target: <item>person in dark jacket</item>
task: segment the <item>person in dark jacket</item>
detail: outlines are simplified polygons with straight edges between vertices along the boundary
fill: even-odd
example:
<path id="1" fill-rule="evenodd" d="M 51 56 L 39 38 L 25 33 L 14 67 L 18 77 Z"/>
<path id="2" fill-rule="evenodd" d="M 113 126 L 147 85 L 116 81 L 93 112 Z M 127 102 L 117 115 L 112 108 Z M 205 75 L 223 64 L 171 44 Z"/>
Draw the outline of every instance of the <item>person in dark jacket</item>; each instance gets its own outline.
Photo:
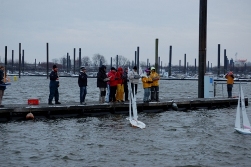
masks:
<path id="1" fill-rule="evenodd" d="M 105 103 L 106 90 L 107 86 L 107 81 L 108 81 L 111 79 L 107 77 L 106 72 L 106 66 L 102 65 L 103 66 L 99 67 L 99 70 L 97 74 L 97 87 L 98 87 L 100 91 L 99 98 L 99 103 Z"/>
<path id="2" fill-rule="evenodd" d="M 85 106 L 86 102 L 85 104 L 85 99 L 87 92 L 87 79 L 86 68 L 82 66 L 80 69 L 81 69 L 81 73 L 80 71 L 78 79 L 78 84 L 80 88 L 80 104 L 84 104 Z"/>
<path id="3" fill-rule="evenodd" d="M 4 74 L 4 66 L 0 66 L 0 84 L 4 84 L 5 83 Z M 2 100 L 4 93 L 5 88 L 6 90 L 6 86 L 0 86 L 0 106 L 1 108 L 5 106 L 3 105 L 2 104 Z"/>
<path id="4" fill-rule="evenodd" d="M 58 69 L 56 65 L 53 65 L 53 68 L 50 74 L 50 85 L 49 83 L 50 92 L 48 102 L 49 105 L 53 105 L 52 101 L 54 96 L 55 98 L 55 104 L 62 104 L 59 101 L 59 91 L 58 93 L 59 82 Z"/>
<path id="5" fill-rule="evenodd" d="M 129 82 L 128 75 L 128 68 L 125 68 L 124 70 L 123 77 L 124 82 L 123 80 L 124 86 L 125 100 L 127 103 L 129 101 L 128 96 L 128 80 Z"/>

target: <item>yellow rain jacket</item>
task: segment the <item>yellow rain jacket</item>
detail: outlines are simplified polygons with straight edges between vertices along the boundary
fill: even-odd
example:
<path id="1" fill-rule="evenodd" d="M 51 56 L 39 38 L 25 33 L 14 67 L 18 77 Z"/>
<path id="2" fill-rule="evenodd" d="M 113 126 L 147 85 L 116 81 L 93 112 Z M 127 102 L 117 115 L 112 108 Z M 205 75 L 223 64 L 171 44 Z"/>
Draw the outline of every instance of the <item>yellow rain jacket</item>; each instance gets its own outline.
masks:
<path id="1" fill-rule="evenodd" d="M 230 72 L 226 74 L 225 77 L 227 80 L 227 84 L 233 84 L 234 82 L 234 76 L 232 72 Z"/>
<path id="2" fill-rule="evenodd" d="M 158 73 L 151 71 L 150 78 L 152 79 L 153 83 L 152 82 L 151 86 L 159 86 L 159 80 L 160 78 Z"/>
<path id="3" fill-rule="evenodd" d="M 143 86 L 143 88 L 150 88 L 152 83 L 152 78 L 151 78 L 147 76 L 143 76 L 141 80 L 142 80 Z"/>

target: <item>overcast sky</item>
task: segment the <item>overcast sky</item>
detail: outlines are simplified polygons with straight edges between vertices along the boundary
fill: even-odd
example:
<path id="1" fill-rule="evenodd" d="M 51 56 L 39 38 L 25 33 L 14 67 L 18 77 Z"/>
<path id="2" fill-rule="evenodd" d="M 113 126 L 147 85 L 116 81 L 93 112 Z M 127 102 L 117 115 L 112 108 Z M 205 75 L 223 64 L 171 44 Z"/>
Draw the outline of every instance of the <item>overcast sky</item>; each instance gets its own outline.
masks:
<path id="1" fill-rule="evenodd" d="M 186 54 L 189 65 L 193 65 L 196 57 L 198 65 L 199 13 L 199 0 L 0 0 L 0 52 L 1 60 L 3 61 L 6 45 L 8 48 L 8 59 L 11 59 L 11 53 L 13 49 L 15 60 L 18 59 L 19 43 L 21 43 L 25 53 L 25 61 L 31 63 L 35 61 L 40 62 L 46 61 L 46 43 L 49 42 L 49 54 L 50 60 L 66 56 L 67 51 L 73 59 L 73 48 L 76 48 L 76 56 L 78 56 L 78 49 L 82 48 L 82 57 L 87 56 L 91 57 L 95 54 L 100 54 L 104 56 L 109 64 L 110 58 L 119 55 L 127 57 L 130 61 L 135 59 L 133 58 L 138 46 L 140 47 L 140 61 L 146 61 L 147 57 L 152 65 L 154 64 L 155 46 L 155 39 L 159 38 L 159 55 L 163 65 L 167 65 L 169 60 L 169 48 L 172 44 L 172 65 L 178 65 L 180 59 L 184 64 L 184 54 Z M 250 62 L 251 44 L 251 0 L 208 0 L 207 7 L 207 60 L 215 66 L 217 65 L 218 44 L 221 44 L 221 64 L 223 64 L 224 49 L 226 49 L 228 58 L 234 58 L 237 52 L 237 59 L 248 59 Z"/>

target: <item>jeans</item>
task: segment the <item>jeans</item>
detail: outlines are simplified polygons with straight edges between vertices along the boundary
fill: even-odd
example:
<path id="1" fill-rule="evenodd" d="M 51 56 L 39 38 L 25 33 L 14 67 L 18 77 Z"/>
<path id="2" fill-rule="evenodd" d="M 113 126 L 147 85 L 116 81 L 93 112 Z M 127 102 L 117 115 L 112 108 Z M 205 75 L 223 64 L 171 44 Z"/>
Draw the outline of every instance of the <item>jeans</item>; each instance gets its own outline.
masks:
<path id="1" fill-rule="evenodd" d="M 85 98 L 87 93 L 87 88 L 85 85 L 84 87 L 80 87 L 80 103 L 85 102 Z"/>
<path id="2" fill-rule="evenodd" d="M 227 86 L 228 98 L 232 98 L 232 90 L 233 84 L 227 84 Z"/>
<path id="3" fill-rule="evenodd" d="M 48 88 L 50 88 L 50 92 L 48 101 L 50 102 L 48 103 L 52 102 L 54 96 L 55 98 L 55 102 L 58 102 L 59 98 L 58 86 L 52 85 Z"/>
<path id="4" fill-rule="evenodd" d="M 143 101 L 145 102 L 149 101 L 150 91 L 151 88 L 144 88 L 144 96 Z"/>

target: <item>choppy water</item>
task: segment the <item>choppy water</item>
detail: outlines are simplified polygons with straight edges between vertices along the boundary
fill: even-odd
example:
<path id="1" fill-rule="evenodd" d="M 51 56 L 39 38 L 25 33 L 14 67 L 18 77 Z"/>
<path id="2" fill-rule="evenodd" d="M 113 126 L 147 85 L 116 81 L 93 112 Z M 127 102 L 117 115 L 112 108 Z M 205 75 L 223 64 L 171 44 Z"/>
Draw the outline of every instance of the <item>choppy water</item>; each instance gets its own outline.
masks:
<path id="1" fill-rule="evenodd" d="M 191 165 L 196 166 L 251 166 L 251 136 L 240 135 L 234 131 L 235 111 L 235 106 L 230 108 L 211 110 L 200 110 L 184 112 L 170 111 L 159 113 L 139 113 L 139 120 L 145 123 L 147 127 L 143 130 L 130 127 L 125 115 L 111 115 L 104 117 L 86 117 L 82 118 L 30 121 L 15 121 L 0 124 L 1 133 L 0 138 L 0 158 L 1 166 L 117 166 L 187 166 Z M 48 95 L 48 85 L 49 81 L 43 77 L 23 77 L 16 82 L 12 82 L 12 85 L 6 90 L 3 103 L 5 104 L 20 103 L 27 103 L 27 99 L 33 97 L 39 98 L 42 103 L 47 103 Z M 176 98 L 183 97 L 197 97 L 197 81 L 160 81 L 161 85 L 161 90 L 160 97 Z M 77 78 L 61 78 L 59 92 L 60 90 L 60 101 L 64 103 L 69 102 L 79 102 L 79 90 L 77 86 Z M 95 79 L 89 79 L 89 83 L 87 101 L 98 101 L 98 92 Z M 243 84 L 243 88 L 250 101 L 251 95 L 250 89 L 251 83 Z M 222 96 L 221 85 L 217 85 L 217 96 Z M 249 105 L 246 112 L 251 119 L 251 107 Z M 238 86 L 234 85 L 234 95 L 238 95 Z M 139 98 L 143 96 L 143 91 L 141 87 L 138 96 Z M 226 98 L 226 85 L 224 85 L 224 95 Z"/>

